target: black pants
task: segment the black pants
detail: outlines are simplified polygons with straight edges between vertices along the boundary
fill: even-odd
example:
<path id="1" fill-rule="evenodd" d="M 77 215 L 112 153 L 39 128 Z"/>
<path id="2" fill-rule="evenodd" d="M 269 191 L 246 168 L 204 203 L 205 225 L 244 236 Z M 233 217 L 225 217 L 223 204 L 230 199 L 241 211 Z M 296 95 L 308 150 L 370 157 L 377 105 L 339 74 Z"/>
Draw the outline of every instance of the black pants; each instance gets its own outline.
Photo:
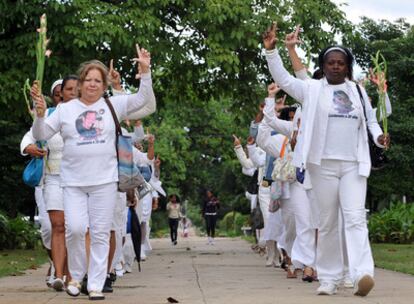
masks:
<path id="1" fill-rule="evenodd" d="M 177 240 L 177 234 L 179 219 L 177 218 L 178 219 L 173 218 L 169 218 L 169 222 L 170 232 L 171 241 L 174 242 Z"/>
<path id="2" fill-rule="evenodd" d="M 205 215 L 206 226 L 207 234 L 210 237 L 214 238 L 215 236 L 215 229 L 216 225 L 217 215 Z"/>

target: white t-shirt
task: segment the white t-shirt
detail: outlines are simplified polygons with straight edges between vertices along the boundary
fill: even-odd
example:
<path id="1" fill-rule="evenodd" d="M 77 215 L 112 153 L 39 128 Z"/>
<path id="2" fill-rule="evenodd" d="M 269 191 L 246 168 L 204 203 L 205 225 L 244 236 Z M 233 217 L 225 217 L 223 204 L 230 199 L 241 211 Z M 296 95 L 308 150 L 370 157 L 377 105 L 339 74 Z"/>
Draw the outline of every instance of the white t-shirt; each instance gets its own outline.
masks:
<path id="1" fill-rule="evenodd" d="M 64 104 L 59 105 L 53 114 L 46 119 L 45 123 L 55 131 L 59 130 L 64 142 L 63 155 L 61 163 L 61 176 L 63 186 L 87 186 L 103 184 L 118 181 L 117 160 L 115 142 L 115 124 L 111 113 L 103 98 L 91 105 L 87 105 L 76 99 Z M 119 120 L 127 115 L 127 95 L 110 98 Z M 117 100 L 119 99 L 125 99 L 125 101 Z"/>
<path id="2" fill-rule="evenodd" d="M 324 151 L 322 157 L 324 159 L 334 159 L 350 161 L 357 161 L 358 135 L 362 120 L 360 109 L 356 108 L 349 96 L 346 83 L 338 85 L 329 85 L 329 89 L 331 90 L 332 101 L 329 113 L 328 123 Z"/>

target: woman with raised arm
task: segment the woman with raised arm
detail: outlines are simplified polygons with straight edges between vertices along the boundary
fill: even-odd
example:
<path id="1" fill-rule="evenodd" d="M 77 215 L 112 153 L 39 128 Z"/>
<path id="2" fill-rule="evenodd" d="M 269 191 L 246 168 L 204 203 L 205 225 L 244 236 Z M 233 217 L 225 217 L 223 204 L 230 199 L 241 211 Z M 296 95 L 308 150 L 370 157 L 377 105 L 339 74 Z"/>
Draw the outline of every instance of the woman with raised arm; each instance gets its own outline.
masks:
<path id="1" fill-rule="evenodd" d="M 368 235 L 365 206 L 367 180 L 371 167 L 367 128 L 378 146 L 385 147 L 390 143 L 389 137 L 384 136 L 376 120 L 364 89 L 362 95 L 365 101 L 365 116 L 359 93 L 355 83 L 351 81 L 353 57 L 348 49 L 338 46 L 327 47 L 319 54 L 319 67 L 325 76 L 319 80 L 301 80 L 294 77 L 286 71 L 276 48 L 276 27 L 274 23 L 264 34 L 263 39 L 269 68 L 273 78 L 284 91 L 304 105 L 299 133 L 303 134 L 295 147 L 300 151 L 294 155 L 294 166 L 308 170 L 320 210 L 320 222 L 316 264 L 321 285 L 316 292 L 321 295 L 331 295 L 336 293 L 337 285 L 342 277 L 342 259 L 338 229 L 338 207 L 343 211 L 351 277 L 355 283 L 355 295 L 366 296 L 374 286 L 374 265 Z"/>
<path id="2" fill-rule="evenodd" d="M 49 117 L 44 118 L 45 106 L 44 99 L 38 95 L 33 96 L 35 103 L 37 115 L 33 125 L 33 135 L 38 140 L 47 140 L 59 131 L 63 139 L 64 145 L 61 166 L 61 175 L 63 190 L 65 219 L 67 231 L 66 242 L 68 250 L 69 269 L 73 279 L 67 287 L 67 293 L 72 296 L 78 296 L 81 288 L 80 283 L 87 271 L 89 280 L 87 286 L 90 300 L 105 299 L 102 290 L 106 278 L 109 243 L 109 238 L 115 204 L 117 200 L 117 186 L 118 178 L 115 125 L 108 103 L 111 102 L 120 121 L 128 115 L 144 107 L 148 102 L 152 102 L 155 98 L 152 87 L 150 68 L 150 54 L 144 48 L 138 52 L 138 61 L 141 74 L 140 86 L 137 94 L 118 96 L 104 99 L 104 94 L 108 84 L 108 71 L 105 65 L 96 60 L 84 63 L 79 70 L 80 86 L 80 98 L 59 106 Z M 88 224 L 91 241 L 89 266 L 87 263 L 85 245 L 85 235 Z"/>

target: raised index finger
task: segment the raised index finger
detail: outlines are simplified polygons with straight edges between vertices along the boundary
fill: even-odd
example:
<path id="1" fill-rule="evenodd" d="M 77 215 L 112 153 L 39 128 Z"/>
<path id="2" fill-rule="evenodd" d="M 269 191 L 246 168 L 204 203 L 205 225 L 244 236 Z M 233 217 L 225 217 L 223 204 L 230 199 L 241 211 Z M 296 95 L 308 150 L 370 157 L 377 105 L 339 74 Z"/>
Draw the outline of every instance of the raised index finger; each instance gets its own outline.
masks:
<path id="1" fill-rule="evenodd" d="M 138 43 L 136 43 L 136 49 L 138 58 L 140 58 L 141 52 L 140 48 Z"/>
<path id="2" fill-rule="evenodd" d="M 113 59 L 111 59 L 110 62 L 110 71 L 111 71 L 115 70 L 113 68 Z"/>
<path id="3" fill-rule="evenodd" d="M 298 24 L 295 31 L 294 36 L 295 34 L 295 38 L 298 38 L 300 30 L 300 24 Z"/>

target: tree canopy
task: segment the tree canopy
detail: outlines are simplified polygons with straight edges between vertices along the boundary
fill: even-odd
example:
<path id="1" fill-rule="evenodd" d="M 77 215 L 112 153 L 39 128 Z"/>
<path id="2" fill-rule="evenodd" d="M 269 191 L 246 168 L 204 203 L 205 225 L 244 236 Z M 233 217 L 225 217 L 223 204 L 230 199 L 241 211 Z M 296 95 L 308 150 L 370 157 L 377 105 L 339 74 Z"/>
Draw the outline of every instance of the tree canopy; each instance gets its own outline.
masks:
<path id="1" fill-rule="evenodd" d="M 20 182 L 25 159 L 19 155 L 19 142 L 32 123 L 27 113 L 21 89 L 26 78 L 34 78 L 36 63 L 35 55 L 36 29 L 39 25 L 39 16 L 46 12 L 48 19 L 48 33 L 52 55 L 46 62 L 44 88 L 49 87 L 52 82 L 61 76 L 75 73 L 80 63 L 94 58 L 108 64 L 112 58 L 126 85 L 138 86 L 131 60 L 135 55 L 135 42 L 148 49 L 152 55 L 152 71 L 158 111 L 143 122 L 156 136 L 156 152 L 162 160 L 162 180 L 167 191 L 179 193 L 183 197 L 197 202 L 200 189 L 211 188 L 220 194 L 224 204 L 241 207 L 245 181 L 232 149 L 232 134 L 247 137 L 248 125 L 265 93 L 265 87 L 271 80 L 261 52 L 261 34 L 273 20 L 278 22 L 280 40 L 299 23 L 304 27 L 304 47 L 310 54 L 317 54 L 320 49 L 333 42 L 337 34 L 352 38 L 352 26 L 335 4 L 327 0 L 301 0 L 293 1 L 271 0 L 188 0 L 96 1 L 19 0 L 0 2 L 0 37 L 0 84 L 1 92 L 0 133 L 2 181 L 0 185 L 0 208 L 12 215 L 19 211 L 26 212 L 33 204 L 32 191 Z M 364 48 L 364 44 L 382 37 L 380 26 L 373 22 L 369 27 L 380 32 L 360 30 L 361 36 L 350 41 L 362 49 L 356 54 L 360 62 L 369 62 L 363 56 L 371 51 Z M 386 33 L 402 46 L 412 46 L 407 28 L 397 24 Z M 414 64 L 407 49 L 397 65 L 390 71 L 390 75 L 409 77 L 408 66 Z M 391 90 L 409 104 L 409 82 L 398 83 L 393 77 L 389 83 L 398 85 Z M 413 159 L 406 157 L 406 147 L 395 144 L 390 152 L 402 165 Z M 395 121 L 391 122 L 391 132 L 407 132 L 397 129 L 398 122 L 407 123 L 397 118 L 400 110 L 395 109 Z M 398 47 L 384 43 L 390 53 L 383 52 L 388 59 Z M 403 112 L 402 116 L 408 118 L 409 112 Z M 382 46 L 372 47 L 372 53 Z"/>

